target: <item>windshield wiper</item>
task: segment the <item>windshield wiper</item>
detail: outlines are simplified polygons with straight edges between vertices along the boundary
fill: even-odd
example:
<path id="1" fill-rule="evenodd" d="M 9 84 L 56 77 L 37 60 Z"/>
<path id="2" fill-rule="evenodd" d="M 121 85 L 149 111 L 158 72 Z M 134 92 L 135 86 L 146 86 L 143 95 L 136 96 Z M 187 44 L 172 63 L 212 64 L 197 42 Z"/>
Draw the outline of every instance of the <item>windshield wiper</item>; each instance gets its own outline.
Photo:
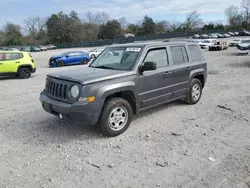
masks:
<path id="1" fill-rule="evenodd" d="M 101 66 L 92 66 L 90 67 L 96 68 L 109 69 L 113 70 L 115 68 L 109 67 L 103 65 Z"/>

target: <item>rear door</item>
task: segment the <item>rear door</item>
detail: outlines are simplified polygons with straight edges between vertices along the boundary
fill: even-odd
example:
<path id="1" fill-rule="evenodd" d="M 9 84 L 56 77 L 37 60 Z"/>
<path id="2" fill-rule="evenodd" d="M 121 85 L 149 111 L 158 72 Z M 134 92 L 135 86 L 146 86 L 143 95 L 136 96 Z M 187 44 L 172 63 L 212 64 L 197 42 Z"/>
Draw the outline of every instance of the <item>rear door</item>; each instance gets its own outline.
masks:
<path id="1" fill-rule="evenodd" d="M 68 59 L 68 63 L 71 64 L 78 64 L 82 61 L 82 57 L 81 53 L 75 52 L 74 53 L 70 53 L 68 58 L 66 59 Z"/>
<path id="2" fill-rule="evenodd" d="M 190 62 L 188 55 L 187 50 L 185 45 L 170 45 L 168 48 L 170 56 L 170 60 L 172 69 L 171 82 L 171 91 L 173 92 L 172 99 L 179 98 L 183 96 L 185 96 L 187 90 L 189 86 L 189 79 L 190 73 L 192 69 L 192 65 L 191 67 Z"/>
<path id="3" fill-rule="evenodd" d="M 156 70 L 148 71 L 143 72 L 139 79 L 140 85 L 139 93 L 140 97 L 140 108 L 143 109 L 153 106 L 166 101 L 170 99 L 171 97 L 171 92 L 168 86 L 170 82 L 168 68 L 169 70 L 169 64 L 167 54 L 166 47 L 161 47 L 157 48 L 154 48 L 148 49 L 144 59 L 143 62 L 154 62 L 158 65 Z"/>
<path id="4" fill-rule="evenodd" d="M 81 63 L 83 60 L 84 53 L 76 52 L 78 53 L 75 53 L 74 59 L 74 63 L 77 64 Z"/>

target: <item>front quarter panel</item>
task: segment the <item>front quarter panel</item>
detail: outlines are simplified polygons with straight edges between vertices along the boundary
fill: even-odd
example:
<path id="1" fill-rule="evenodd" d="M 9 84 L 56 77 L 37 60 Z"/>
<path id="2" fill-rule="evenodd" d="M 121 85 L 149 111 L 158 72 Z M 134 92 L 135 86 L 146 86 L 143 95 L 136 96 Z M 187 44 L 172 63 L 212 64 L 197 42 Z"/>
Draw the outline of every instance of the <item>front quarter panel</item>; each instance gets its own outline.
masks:
<path id="1" fill-rule="evenodd" d="M 99 116 L 100 115 L 104 104 L 106 99 L 108 96 L 119 92 L 126 91 L 131 91 L 134 95 L 137 109 L 139 109 L 138 107 L 139 105 L 138 94 L 135 88 L 135 82 L 133 81 L 119 81 L 121 82 L 117 82 L 109 83 L 111 82 L 103 83 L 99 83 L 101 84 L 95 83 L 96 84 L 87 85 L 83 87 L 83 91 L 81 96 L 84 97 L 95 96 L 95 101 L 91 110 L 93 111 L 93 113 Z"/>

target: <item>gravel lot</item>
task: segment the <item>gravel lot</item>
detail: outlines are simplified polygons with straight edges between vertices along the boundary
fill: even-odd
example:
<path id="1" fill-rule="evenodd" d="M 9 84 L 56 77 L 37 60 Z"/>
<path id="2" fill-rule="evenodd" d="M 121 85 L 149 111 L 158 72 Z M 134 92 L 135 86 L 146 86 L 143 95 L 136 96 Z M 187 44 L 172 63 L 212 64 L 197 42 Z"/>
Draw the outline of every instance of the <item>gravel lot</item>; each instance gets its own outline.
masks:
<path id="1" fill-rule="evenodd" d="M 204 51 L 208 63 L 209 71 L 208 80 L 203 92 L 202 100 L 196 106 L 191 106 L 178 102 L 172 103 L 145 112 L 134 118 L 130 127 L 124 134 L 114 138 L 105 138 L 96 131 L 94 127 L 87 126 L 81 123 L 74 123 L 61 120 L 43 111 L 39 101 L 39 93 L 44 89 L 45 74 L 65 69 L 71 69 L 77 66 L 51 69 L 47 67 L 48 58 L 52 55 L 57 54 L 59 50 L 45 52 L 33 53 L 37 66 L 37 71 L 29 80 L 20 80 L 16 78 L 0 79 L 0 86 L 1 90 L 0 95 L 0 188 L 72 188 L 95 188 L 104 187 L 133 188 L 159 187 L 168 188 L 245 188 L 250 187 L 250 65 L 250 56 L 235 56 L 235 48 L 230 48 L 226 51 L 214 52 Z"/>

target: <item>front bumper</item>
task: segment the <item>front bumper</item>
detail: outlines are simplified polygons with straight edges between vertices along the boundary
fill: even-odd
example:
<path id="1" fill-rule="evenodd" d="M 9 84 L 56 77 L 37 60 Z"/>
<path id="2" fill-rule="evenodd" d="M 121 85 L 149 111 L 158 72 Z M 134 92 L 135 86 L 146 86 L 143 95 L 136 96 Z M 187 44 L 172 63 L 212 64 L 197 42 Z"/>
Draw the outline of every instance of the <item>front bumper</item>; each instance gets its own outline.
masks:
<path id="1" fill-rule="evenodd" d="M 210 47 L 206 45 L 201 45 L 199 46 L 203 49 L 208 49 Z"/>
<path id="2" fill-rule="evenodd" d="M 89 125 L 94 125 L 98 122 L 99 114 L 95 114 L 92 110 L 93 108 L 93 104 L 89 103 L 87 103 L 77 102 L 73 104 L 70 104 L 54 100 L 47 96 L 43 90 L 40 95 L 40 101 L 44 110 L 47 112 L 56 116 L 60 116 L 63 118 L 75 121 L 79 121 L 84 122 Z"/>
<path id="3" fill-rule="evenodd" d="M 241 55 L 247 55 L 249 52 L 249 50 L 241 50 L 237 49 L 236 54 Z"/>

